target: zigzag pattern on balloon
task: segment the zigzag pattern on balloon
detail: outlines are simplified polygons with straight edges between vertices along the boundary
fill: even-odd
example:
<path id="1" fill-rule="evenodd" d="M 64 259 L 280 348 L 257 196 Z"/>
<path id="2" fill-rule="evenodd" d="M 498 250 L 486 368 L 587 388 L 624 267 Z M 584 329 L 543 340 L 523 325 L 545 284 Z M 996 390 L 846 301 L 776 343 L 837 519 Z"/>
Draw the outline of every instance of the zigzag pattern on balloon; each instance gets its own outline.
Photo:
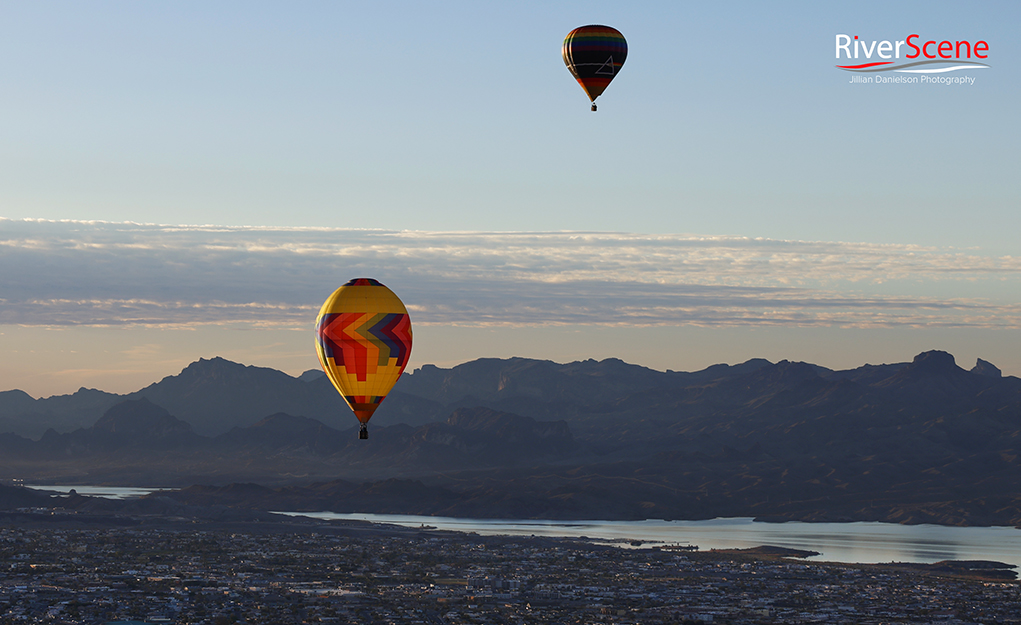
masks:
<path id="1" fill-rule="evenodd" d="M 403 369 L 407 362 L 411 346 L 411 328 L 409 316 L 405 314 L 385 313 L 336 313 L 322 315 L 316 327 L 317 340 L 323 355 L 334 362 L 339 367 L 344 367 L 348 373 L 354 373 L 359 381 L 365 381 L 368 375 L 376 372 L 377 367 L 393 364 Z"/>

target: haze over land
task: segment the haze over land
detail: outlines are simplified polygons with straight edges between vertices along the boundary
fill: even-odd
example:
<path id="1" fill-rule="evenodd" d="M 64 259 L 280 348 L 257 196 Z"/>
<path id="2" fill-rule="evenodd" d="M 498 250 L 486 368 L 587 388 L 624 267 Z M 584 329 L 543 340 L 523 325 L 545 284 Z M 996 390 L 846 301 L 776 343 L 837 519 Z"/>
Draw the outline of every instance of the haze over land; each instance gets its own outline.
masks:
<path id="1" fill-rule="evenodd" d="M 51 482 L 165 486 L 211 485 L 175 495 L 182 502 L 261 508 L 429 514 L 472 517 L 686 519 L 738 516 L 808 520 L 875 520 L 956 524 L 1021 524 L 1019 455 L 1021 439 L 1021 381 L 982 359 L 969 371 L 957 366 L 951 354 L 930 350 L 908 362 L 836 371 L 806 363 L 753 360 L 736 366 L 718 365 L 695 373 L 655 371 L 613 359 L 562 364 L 524 359 L 482 359 L 446 369 L 428 365 L 405 375 L 370 422 L 370 441 L 356 440 L 353 417 L 322 373 L 311 371 L 297 379 L 275 370 L 241 365 L 217 358 L 195 362 L 180 373 L 124 397 L 84 388 L 73 395 L 35 399 L 17 391 L 0 392 L 0 429 L 14 432 L 0 436 L 2 477 Z M 219 488 L 240 482 L 266 485 Z"/>

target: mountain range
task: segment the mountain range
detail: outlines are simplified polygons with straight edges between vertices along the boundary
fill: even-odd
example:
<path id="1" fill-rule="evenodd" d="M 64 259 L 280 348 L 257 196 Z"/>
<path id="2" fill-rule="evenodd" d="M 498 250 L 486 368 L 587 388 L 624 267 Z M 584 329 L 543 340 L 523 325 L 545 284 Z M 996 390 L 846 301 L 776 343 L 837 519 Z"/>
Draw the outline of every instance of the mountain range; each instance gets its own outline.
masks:
<path id="1" fill-rule="evenodd" d="M 191 364 L 180 373 L 125 396 L 84 389 L 70 395 L 36 400 L 17 390 L 0 394 L 0 477 L 59 483 L 192 486 L 170 495 L 183 503 L 207 503 L 212 497 L 227 505 L 264 509 L 321 509 L 484 517 L 693 519 L 729 516 L 809 520 L 875 520 L 956 524 L 1021 524 L 1021 382 L 981 359 L 970 371 L 957 366 L 952 354 L 931 350 L 907 362 L 836 371 L 806 363 L 755 360 L 692 372 L 656 371 L 613 359 L 562 364 L 528 359 L 480 359 L 448 369 L 427 365 L 404 376 L 371 421 L 369 441 L 357 440 L 355 421 L 321 372 L 307 372 L 299 377 L 215 358 Z M 255 481 L 260 487 L 229 487 Z"/>

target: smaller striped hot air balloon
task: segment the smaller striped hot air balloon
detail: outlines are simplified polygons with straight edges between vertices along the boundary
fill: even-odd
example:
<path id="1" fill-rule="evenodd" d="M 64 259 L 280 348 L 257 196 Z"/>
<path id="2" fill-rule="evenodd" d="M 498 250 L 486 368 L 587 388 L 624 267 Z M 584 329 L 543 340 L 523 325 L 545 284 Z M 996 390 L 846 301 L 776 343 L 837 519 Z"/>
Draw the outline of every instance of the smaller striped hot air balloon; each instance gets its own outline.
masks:
<path id="1" fill-rule="evenodd" d="M 571 73 L 586 92 L 592 103 L 591 110 L 596 111 L 595 99 L 603 92 L 620 70 L 627 58 L 627 43 L 622 34 L 614 28 L 600 25 L 590 25 L 573 29 L 566 37 L 563 43 L 562 53 L 564 61 Z"/>
<path id="2" fill-rule="evenodd" d="M 349 281 L 334 292 L 321 307 L 316 323 L 316 351 L 325 373 L 348 404 L 360 423 L 359 439 L 367 439 L 367 422 L 400 377 L 408 363 L 412 344 L 412 329 L 409 315 L 403 303 L 390 289 L 372 278 L 358 278 Z"/>

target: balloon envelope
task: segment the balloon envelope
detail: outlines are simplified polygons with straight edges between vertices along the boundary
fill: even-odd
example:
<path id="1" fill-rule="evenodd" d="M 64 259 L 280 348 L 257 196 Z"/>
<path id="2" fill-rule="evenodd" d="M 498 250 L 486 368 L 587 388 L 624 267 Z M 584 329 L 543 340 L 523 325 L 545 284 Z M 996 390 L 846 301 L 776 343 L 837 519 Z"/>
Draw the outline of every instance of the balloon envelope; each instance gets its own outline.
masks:
<path id="1" fill-rule="evenodd" d="M 612 27 L 597 25 L 590 25 L 574 29 L 564 39 L 562 53 L 565 64 L 593 102 L 607 87 L 622 67 L 627 57 L 627 43 L 622 34 Z"/>
<path id="2" fill-rule="evenodd" d="M 408 362 L 412 344 L 412 329 L 409 315 L 404 305 L 391 290 L 374 279 L 361 278 L 350 281 L 335 291 L 322 306 L 316 324 L 316 350 L 321 364 L 327 376 L 346 401 L 360 422 L 365 424 L 402 374 Z"/>

